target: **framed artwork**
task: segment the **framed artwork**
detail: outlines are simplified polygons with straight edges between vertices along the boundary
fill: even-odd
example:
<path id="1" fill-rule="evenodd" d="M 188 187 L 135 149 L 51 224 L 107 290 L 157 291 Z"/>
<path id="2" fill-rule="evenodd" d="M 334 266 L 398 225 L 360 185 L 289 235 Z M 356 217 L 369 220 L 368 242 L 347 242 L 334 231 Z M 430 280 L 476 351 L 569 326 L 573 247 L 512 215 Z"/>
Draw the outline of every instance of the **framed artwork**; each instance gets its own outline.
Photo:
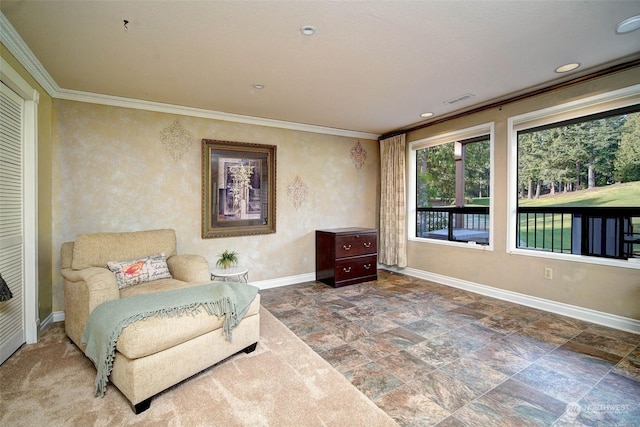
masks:
<path id="1" fill-rule="evenodd" d="M 202 139 L 202 238 L 209 238 L 276 233 L 276 146 L 260 144 Z"/>

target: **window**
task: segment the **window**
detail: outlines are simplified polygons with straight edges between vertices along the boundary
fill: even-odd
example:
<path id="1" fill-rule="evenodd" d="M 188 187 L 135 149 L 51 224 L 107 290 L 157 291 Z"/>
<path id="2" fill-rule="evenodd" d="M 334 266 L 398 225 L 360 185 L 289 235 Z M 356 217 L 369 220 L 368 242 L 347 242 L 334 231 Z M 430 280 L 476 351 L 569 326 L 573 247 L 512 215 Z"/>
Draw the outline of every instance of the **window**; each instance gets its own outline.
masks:
<path id="1" fill-rule="evenodd" d="M 410 228 L 410 238 L 429 239 L 440 241 L 471 243 L 481 245 L 490 245 L 491 164 L 492 144 L 491 125 L 484 125 L 480 127 L 426 140 L 414 142 L 411 146 L 411 160 L 415 186 L 415 221 Z"/>
<path id="2" fill-rule="evenodd" d="M 517 172 L 511 189 L 515 210 L 513 244 L 516 249 L 562 256 L 631 260 L 640 258 L 640 104 L 637 98 L 639 88 L 635 87 L 630 96 L 624 96 L 626 90 L 611 97 L 611 102 L 603 102 L 603 97 L 583 101 L 580 107 L 560 108 L 558 114 L 541 115 L 546 119 L 524 120 L 519 124 L 513 121 L 514 168 Z M 570 112 L 570 117 L 563 117 L 564 112 Z"/>

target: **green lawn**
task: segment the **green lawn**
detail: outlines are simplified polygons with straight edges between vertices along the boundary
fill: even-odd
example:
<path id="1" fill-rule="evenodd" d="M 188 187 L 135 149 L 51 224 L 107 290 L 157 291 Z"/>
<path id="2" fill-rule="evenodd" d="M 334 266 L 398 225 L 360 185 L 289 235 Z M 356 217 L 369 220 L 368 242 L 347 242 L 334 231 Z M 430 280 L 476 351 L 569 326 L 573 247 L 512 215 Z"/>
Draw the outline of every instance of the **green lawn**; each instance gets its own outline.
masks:
<path id="1" fill-rule="evenodd" d="M 538 199 L 518 199 L 519 206 L 535 207 L 546 206 L 576 206 L 581 207 L 585 206 L 626 207 L 631 206 L 640 207 L 640 181 L 611 185 L 592 189 L 566 193 L 558 193 L 552 196 L 548 195 L 543 196 Z"/>
<path id="2" fill-rule="evenodd" d="M 470 206 L 474 207 L 483 206 L 487 206 L 487 208 L 490 204 L 490 198 L 488 197 L 483 197 L 481 198 L 473 198 L 471 204 L 465 204 L 465 206 Z"/>

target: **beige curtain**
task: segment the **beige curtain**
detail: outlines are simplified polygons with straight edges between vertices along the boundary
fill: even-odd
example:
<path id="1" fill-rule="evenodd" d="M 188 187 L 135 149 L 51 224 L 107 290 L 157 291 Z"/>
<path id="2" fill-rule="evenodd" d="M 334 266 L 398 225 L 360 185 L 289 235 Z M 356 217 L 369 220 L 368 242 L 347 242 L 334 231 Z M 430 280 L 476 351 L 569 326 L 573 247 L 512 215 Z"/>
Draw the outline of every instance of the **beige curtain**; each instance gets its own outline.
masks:
<path id="1" fill-rule="evenodd" d="M 380 219 L 380 242 L 378 250 L 380 263 L 393 266 L 406 267 L 407 263 L 406 248 L 407 237 L 406 232 L 406 222 L 405 159 L 405 134 L 401 134 L 380 141 L 381 165 L 381 196 Z"/>

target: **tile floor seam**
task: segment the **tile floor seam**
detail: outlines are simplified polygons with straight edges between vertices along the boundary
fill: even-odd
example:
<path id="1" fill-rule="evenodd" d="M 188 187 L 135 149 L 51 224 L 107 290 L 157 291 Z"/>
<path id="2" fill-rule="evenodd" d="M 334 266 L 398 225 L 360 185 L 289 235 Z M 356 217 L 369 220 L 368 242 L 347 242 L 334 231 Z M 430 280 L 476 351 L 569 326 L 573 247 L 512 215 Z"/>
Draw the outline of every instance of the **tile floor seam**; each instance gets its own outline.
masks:
<path id="1" fill-rule="evenodd" d="M 475 398 L 470 402 L 463 406 L 459 408 L 454 412 L 450 415 L 455 417 L 455 414 L 460 411 L 467 406 L 480 399 L 494 389 L 507 381 L 511 379 L 511 377 L 507 377 L 507 378 L 495 386 L 487 390 L 483 393 Z M 456 419 L 459 421 L 457 417 Z M 465 426 L 467 425 L 466 423 Z"/>

